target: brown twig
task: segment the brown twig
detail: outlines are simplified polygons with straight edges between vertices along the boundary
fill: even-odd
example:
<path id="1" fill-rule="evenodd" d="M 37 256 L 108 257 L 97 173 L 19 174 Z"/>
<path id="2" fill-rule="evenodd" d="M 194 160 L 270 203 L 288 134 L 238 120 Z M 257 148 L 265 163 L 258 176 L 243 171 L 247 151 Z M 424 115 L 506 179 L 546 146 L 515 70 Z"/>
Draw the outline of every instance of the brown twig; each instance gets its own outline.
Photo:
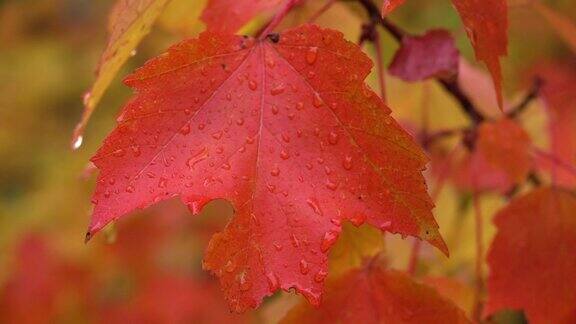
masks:
<path id="1" fill-rule="evenodd" d="M 541 88 L 543 84 L 543 80 L 539 77 L 536 77 L 533 82 L 532 87 L 522 100 L 522 101 L 512 108 L 511 108 L 507 114 L 507 117 L 513 119 L 518 117 L 529 105 L 532 101 L 538 97 Z"/>
<path id="2" fill-rule="evenodd" d="M 435 80 L 440 83 L 445 90 L 455 99 L 459 102 L 461 110 L 468 116 L 475 126 L 482 122 L 485 118 L 476 108 L 472 102 L 459 86 L 456 80 L 448 81 L 438 78 Z M 381 17 L 379 8 L 370 0 L 357 0 L 360 5 L 364 8 L 373 24 L 379 24 L 390 33 L 393 38 L 399 42 L 401 42 L 404 37 L 410 36 L 410 34 L 400 28 L 385 18 Z"/>

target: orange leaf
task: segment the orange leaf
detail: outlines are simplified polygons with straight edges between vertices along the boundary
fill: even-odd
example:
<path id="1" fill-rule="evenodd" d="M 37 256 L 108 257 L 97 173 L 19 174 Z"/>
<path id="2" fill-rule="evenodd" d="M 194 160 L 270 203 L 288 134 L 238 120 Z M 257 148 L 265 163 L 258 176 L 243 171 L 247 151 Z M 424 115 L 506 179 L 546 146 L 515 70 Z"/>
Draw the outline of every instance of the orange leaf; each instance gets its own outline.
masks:
<path id="1" fill-rule="evenodd" d="M 497 214 L 494 220 L 498 230 L 489 252 L 487 260 L 490 266 L 490 274 L 488 280 L 488 300 L 484 314 L 489 315 L 503 309 L 523 309 L 530 323 L 576 323 L 576 228 L 576 198 L 573 193 L 553 188 L 542 188 L 515 199 L 506 207 Z"/>

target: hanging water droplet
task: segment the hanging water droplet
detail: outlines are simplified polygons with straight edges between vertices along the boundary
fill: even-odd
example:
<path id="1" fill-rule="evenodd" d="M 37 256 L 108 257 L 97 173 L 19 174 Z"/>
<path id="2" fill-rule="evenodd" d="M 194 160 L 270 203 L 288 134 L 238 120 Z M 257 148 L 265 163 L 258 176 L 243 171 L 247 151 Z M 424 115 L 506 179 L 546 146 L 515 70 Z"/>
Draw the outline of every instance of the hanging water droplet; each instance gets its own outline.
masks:
<path id="1" fill-rule="evenodd" d="M 266 276 L 270 292 L 275 292 L 279 287 L 279 280 L 277 276 L 274 273 L 270 272 L 266 274 Z"/>
<path id="2" fill-rule="evenodd" d="M 334 231 L 329 231 L 325 233 L 321 243 L 321 251 L 323 252 L 327 252 L 330 248 L 336 241 L 338 237 L 338 233 Z"/>
<path id="3" fill-rule="evenodd" d="M 80 148 L 82 144 L 83 140 L 83 136 L 82 135 L 78 135 L 73 142 L 73 149 L 76 150 Z"/>
<path id="4" fill-rule="evenodd" d="M 315 63 L 317 59 L 318 47 L 310 47 L 306 54 L 306 62 L 311 65 Z"/>

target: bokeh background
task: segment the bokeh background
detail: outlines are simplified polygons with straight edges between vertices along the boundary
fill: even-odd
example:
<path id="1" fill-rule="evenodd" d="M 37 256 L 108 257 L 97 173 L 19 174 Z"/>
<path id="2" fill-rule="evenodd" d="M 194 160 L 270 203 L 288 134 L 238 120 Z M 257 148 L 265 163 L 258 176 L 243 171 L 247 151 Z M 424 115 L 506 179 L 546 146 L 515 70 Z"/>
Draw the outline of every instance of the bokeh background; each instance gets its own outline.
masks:
<path id="1" fill-rule="evenodd" d="M 107 15 L 113 0 L 0 0 L 0 323 L 149 321 L 154 322 L 275 322 L 300 298 L 283 292 L 269 299 L 259 311 L 241 315 L 230 314 L 215 279 L 202 271 L 201 258 L 210 236 L 224 227 L 232 209 L 224 202 L 213 204 L 198 217 L 193 217 L 178 201 L 170 201 L 133 215 L 106 230 L 85 246 L 84 235 L 91 211 L 90 195 L 94 185 L 95 175 L 88 162 L 106 135 L 115 126 L 115 116 L 131 92 L 121 82 L 122 77 L 178 40 L 195 35 L 204 26 L 197 20 L 198 0 L 175 0 L 120 73 L 104 97 L 87 128 L 82 147 L 75 152 L 70 149 L 71 133 L 82 111 L 82 96 L 94 80 L 94 70 L 106 42 Z M 525 1 L 510 0 L 510 37 L 509 56 L 503 60 L 505 93 L 510 102 L 517 102 L 531 85 L 533 72 L 544 66 L 562 67 L 575 62 L 574 55 L 550 25 Z M 455 277 L 462 283 L 461 289 L 466 292 L 472 282 L 474 253 L 470 195 L 448 185 L 439 196 L 435 213 L 452 254 L 449 260 L 424 246 L 420 273 Z M 421 125 L 423 108 L 429 111 L 429 128 L 434 129 L 457 127 L 467 123 L 453 101 L 432 82 L 408 84 L 387 76 L 389 103 L 397 117 L 409 128 Z M 473 62 L 473 53 L 458 16 L 448 0 L 410 0 L 389 18 L 412 33 L 421 33 L 431 28 L 443 27 L 452 32 L 464 57 Z M 358 40 L 364 12 L 348 4 L 338 3 L 316 21 L 322 25 L 339 29 L 352 41 Z M 466 66 L 467 75 L 478 77 L 470 93 L 488 115 L 497 115 L 490 83 L 482 66 Z M 536 100 L 522 117 L 535 142 L 546 146 L 544 107 Z M 387 258 L 392 267 L 404 268 L 413 242 L 396 237 L 387 237 Z M 483 203 L 487 231 L 485 240 L 487 246 L 494 232 L 490 221 L 493 214 L 505 201 L 497 195 L 487 195 Z M 285 25 L 306 21 L 325 1 L 310 0 L 307 4 L 286 18 Z M 576 9 L 573 0 L 542 1 L 576 22 Z M 382 32 L 385 65 L 389 62 L 398 45 Z M 258 28 L 259 20 L 244 29 L 248 33 Z M 363 49 L 373 56 L 373 49 L 367 44 Z M 367 81 L 376 89 L 376 76 Z"/>

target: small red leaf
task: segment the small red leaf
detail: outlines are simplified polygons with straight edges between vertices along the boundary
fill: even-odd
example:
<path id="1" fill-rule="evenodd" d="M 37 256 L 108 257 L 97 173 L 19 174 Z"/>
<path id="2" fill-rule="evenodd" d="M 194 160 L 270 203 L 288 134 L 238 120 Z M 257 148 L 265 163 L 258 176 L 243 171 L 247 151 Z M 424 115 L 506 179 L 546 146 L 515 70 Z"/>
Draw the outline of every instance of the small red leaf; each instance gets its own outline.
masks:
<path id="1" fill-rule="evenodd" d="M 263 12 L 268 11 L 280 5 L 284 1 L 282 0 L 209 0 L 207 5 L 200 18 L 206 23 L 208 30 L 212 31 L 233 33 L 237 31 L 252 19 Z"/>
<path id="2" fill-rule="evenodd" d="M 507 32 L 508 28 L 507 5 L 505 0 L 451 0 L 459 13 L 467 32 L 469 38 L 475 50 L 476 58 L 481 61 L 485 62 L 492 76 L 497 95 L 497 101 L 500 109 L 503 110 L 502 82 L 502 78 L 499 57 L 507 54 L 507 44 L 508 40 Z"/>
<path id="3" fill-rule="evenodd" d="M 459 56 L 458 51 L 455 47 L 453 37 L 445 30 L 431 30 L 421 36 L 409 36 L 402 39 L 401 47 L 397 51 L 389 68 L 390 73 L 406 81 L 419 81 L 434 77 L 439 77 L 445 79 L 450 79 L 456 77 L 458 70 L 458 60 Z"/>
<path id="4" fill-rule="evenodd" d="M 344 40 L 341 33 L 311 25 L 305 25 L 262 40 L 210 33 L 175 45 L 165 54 L 149 62 L 124 81 L 137 92 L 123 109 L 118 125 L 91 161 L 101 170 L 94 196 L 95 206 L 89 232 L 94 233 L 110 222 L 133 210 L 176 196 L 197 210 L 210 199 L 225 198 L 233 203 L 236 214 L 223 231 L 211 238 L 203 266 L 218 276 L 233 310 L 240 311 L 257 306 L 263 298 L 280 288 L 287 289 L 294 287 L 314 304 L 318 304 L 323 282 L 314 280 L 317 273 L 326 272 L 328 245 L 324 243 L 326 233 L 339 233 L 342 220 L 349 220 L 355 224 L 367 223 L 387 231 L 420 237 L 447 252 L 431 212 L 432 205 L 421 173 L 427 161 L 422 151 L 410 136 L 389 116 L 390 110 L 363 82 L 371 69 L 371 62 L 356 45 Z"/>
<path id="5" fill-rule="evenodd" d="M 496 215 L 494 221 L 498 229 L 487 258 L 490 268 L 490 274 L 488 280 L 488 299 L 484 314 L 489 315 L 503 309 L 523 309 L 530 323 L 576 323 L 576 228 L 576 198 L 574 194 L 560 189 L 542 188 L 514 200 Z"/>
<path id="6" fill-rule="evenodd" d="M 516 122 L 510 119 L 505 118 L 498 121 L 492 122 L 485 122 L 479 127 L 477 145 L 477 149 L 492 166 L 505 172 L 512 182 L 520 183 L 525 179 L 532 167 L 532 159 L 530 153 L 531 140 L 525 130 Z"/>
<path id="7" fill-rule="evenodd" d="M 463 311 L 456 306 L 450 301 L 441 296 L 432 288 L 414 281 L 406 274 L 391 270 L 383 270 L 375 266 L 371 266 L 366 269 L 354 270 L 327 285 L 327 291 L 324 299 L 319 309 L 303 303 L 292 309 L 282 321 L 283 324 L 296 323 L 302 324 L 307 323 L 457 323 L 470 323 Z"/>

